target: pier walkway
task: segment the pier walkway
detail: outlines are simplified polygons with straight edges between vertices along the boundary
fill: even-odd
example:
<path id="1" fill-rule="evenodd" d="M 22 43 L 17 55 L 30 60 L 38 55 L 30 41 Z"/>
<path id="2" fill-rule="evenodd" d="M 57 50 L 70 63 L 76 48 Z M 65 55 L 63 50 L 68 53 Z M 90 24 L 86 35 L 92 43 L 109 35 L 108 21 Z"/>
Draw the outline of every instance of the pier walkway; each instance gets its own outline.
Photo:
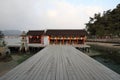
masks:
<path id="1" fill-rule="evenodd" d="M 56 45 L 52 45 L 44 48 L 44 49 L 37 53 L 33 56 L 21 64 L 16 67 L 6 74 L 4 76 L 0 77 L 0 80 L 120 80 L 120 75 L 111 70 L 104 66 L 100 63 L 94 60 L 88 56 L 71 46 Z"/>

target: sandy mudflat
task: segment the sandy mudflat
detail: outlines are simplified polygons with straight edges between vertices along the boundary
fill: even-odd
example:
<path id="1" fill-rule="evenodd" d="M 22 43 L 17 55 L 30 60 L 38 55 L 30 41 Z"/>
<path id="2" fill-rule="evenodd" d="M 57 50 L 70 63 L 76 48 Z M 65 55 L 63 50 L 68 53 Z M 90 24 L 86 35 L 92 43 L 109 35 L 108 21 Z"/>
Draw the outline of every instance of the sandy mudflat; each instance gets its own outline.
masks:
<path id="1" fill-rule="evenodd" d="M 109 43 L 105 43 L 95 42 L 88 42 L 85 44 L 90 44 L 97 45 L 109 48 L 113 49 L 117 49 L 120 50 L 120 46 L 114 46 L 116 45 L 120 45 L 120 44 Z"/>
<path id="2" fill-rule="evenodd" d="M 21 56 L 17 55 L 12 55 L 12 60 L 7 62 L 3 61 L 0 61 L 0 77 L 12 69 L 18 65 L 17 60 L 20 59 Z"/>

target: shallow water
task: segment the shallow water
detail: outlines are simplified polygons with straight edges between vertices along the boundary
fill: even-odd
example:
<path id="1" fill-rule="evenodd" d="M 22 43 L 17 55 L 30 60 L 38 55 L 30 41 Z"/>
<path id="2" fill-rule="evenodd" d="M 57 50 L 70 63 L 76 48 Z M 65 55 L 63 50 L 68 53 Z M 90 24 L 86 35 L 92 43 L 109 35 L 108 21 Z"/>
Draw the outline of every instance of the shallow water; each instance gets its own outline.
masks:
<path id="1" fill-rule="evenodd" d="M 120 74 L 120 64 L 119 64 L 112 60 L 108 58 L 104 58 L 102 55 L 99 55 L 91 57 L 101 63 L 107 67 Z M 97 51 L 92 50 L 91 52 L 98 53 L 102 53 Z"/>

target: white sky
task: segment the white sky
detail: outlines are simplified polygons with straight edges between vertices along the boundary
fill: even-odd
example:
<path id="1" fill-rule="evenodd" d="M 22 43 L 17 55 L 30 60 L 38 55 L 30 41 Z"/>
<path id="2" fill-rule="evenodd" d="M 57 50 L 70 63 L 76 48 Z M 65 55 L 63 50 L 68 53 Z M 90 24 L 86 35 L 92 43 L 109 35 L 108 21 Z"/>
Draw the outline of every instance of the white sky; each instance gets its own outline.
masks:
<path id="1" fill-rule="evenodd" d="M 116 7 L 118 3 L 119 5 L 119 0 L 82 0 L 0 0 L 0 30 L 9 30 L 13 29 L 18 30 L 29 30 L 34 29 L 32 30 L 50 29 L 81 29 L 85 28 L 85 22 L 86 24 L 89 20 L 89 17 L 92 17 L 95 13 L 102 12 L 106 10 L 115 8 L 115 5 Z"/>

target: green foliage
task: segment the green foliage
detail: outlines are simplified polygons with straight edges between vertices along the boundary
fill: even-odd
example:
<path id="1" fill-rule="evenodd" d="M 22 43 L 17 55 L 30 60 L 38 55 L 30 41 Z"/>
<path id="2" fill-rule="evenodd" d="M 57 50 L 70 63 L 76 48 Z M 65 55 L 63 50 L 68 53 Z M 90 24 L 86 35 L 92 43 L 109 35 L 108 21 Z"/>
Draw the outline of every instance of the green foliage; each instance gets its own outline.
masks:
<path id="1" fill-rule="evenodd" d="M 5 35 L 1 32 L 3 31 L 0 31 L 0 38 L 3 38 L 4 36 Z"/>
<path id="2" fill-rule="evenodd" d="M 32 56 L 33 55 L 29 55 L 25 54 L 26 55 L 22 55 L 22 56 L 18 61 L 17 59 L 18 64 L 22 63 L 23 62 L 28 59 L 28 58 Z"/>
<path id="3" fill-rule="evenodd" d="M 102 15 L 100 14 L 102 13 L 95 14 L 93 18 L 91 16 L 89 21 L 90 22 L 86 23 L 86 27 L 87 31 L 91 34 L 89 35 L 100 36 L 98 37 L 103 36 L 107 36 L 105 35 L 110 36 L 119 36 L 120 38 L 120 4 L 118 4 L 116 8 L 112 10 L 104 11 Z"/>

